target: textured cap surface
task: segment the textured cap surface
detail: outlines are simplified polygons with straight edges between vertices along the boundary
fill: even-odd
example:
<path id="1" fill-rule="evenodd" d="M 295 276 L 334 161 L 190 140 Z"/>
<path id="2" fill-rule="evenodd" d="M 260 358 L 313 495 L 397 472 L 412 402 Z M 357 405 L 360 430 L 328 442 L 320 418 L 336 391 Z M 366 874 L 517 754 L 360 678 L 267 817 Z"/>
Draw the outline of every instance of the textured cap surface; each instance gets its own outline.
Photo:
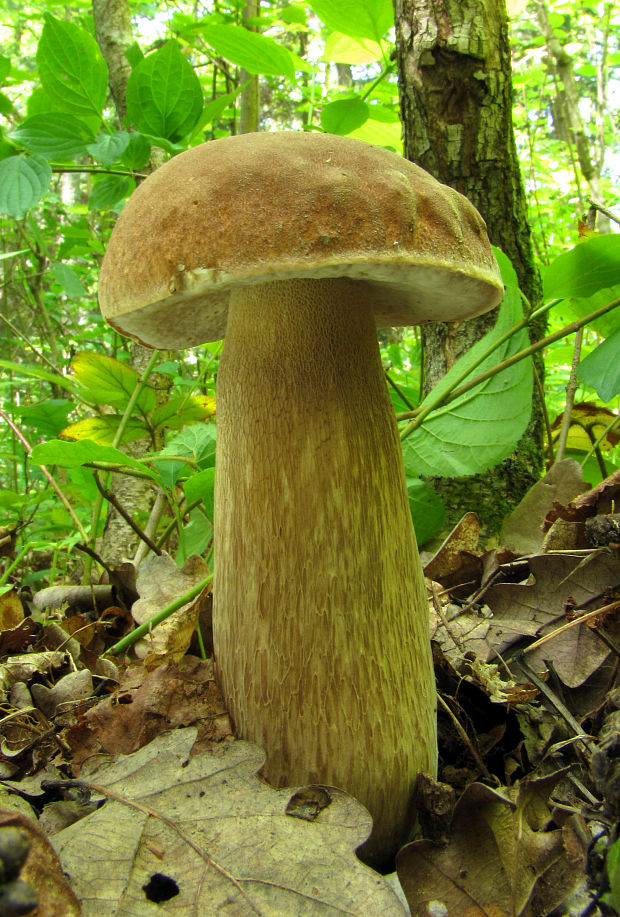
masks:
<path id="1" fill-rule="evenodd" d="M 246 134 L 205 143 L 173 158 L 154 173 L 136 190 L 123 210 L 112 233 L 99 276 L 99 301 L 104 318 L 116 329 L 154 348 L 181 348 L 224 337 L 230 290 L 240 285 L 298 278 L 347 277 L 364 282 L 364 295 L 371 301 L 378 327 L 464 319 L 492 308 L 501 300 L 504 291 L 482 218 L 465 197 L 398 155 L 355 139 L 327 134 L 280 132 Z"/>

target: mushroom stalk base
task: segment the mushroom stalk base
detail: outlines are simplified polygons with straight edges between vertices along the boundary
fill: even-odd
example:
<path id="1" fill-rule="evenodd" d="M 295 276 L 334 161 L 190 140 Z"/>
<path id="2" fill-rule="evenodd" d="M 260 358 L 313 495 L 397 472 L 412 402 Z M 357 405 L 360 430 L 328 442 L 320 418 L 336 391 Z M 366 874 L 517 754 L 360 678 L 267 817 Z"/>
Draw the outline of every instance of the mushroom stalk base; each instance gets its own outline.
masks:
<path id="1" fill-rule="evenodd" d="M 371 306 L 364 304 L 364 285 L 348 280 L 279 281 L 237 291 L 230 306 L 225 347 L 218 376 L 218 436 L 215 511 L 214 643 L 218 674 L 238 735 L 264 747 L 267 757 L 263 776 L 277 786 L 323 783 L 342 787 L 367 807 L 374 819 L 373 835 L 361 853 L 375 863 L 391 855 L 407 838 L 412 825 L 412 798 L 417 773 L 436 773 L 435 687 L 429 636 L 428 609 L 410 514 L 398 433 L 383 374 Z"/>

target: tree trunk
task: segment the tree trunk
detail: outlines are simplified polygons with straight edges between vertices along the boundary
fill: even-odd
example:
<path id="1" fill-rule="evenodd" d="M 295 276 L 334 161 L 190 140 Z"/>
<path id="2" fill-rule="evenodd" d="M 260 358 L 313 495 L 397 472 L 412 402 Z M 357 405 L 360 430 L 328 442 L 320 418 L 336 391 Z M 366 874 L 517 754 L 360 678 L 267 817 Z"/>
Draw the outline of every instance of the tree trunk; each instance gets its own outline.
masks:
<path id="1" fill-rule="evenodd" d="M 406 157 L 469 198 L 486 220 L 491 241 L 509 256 L 518 275 L 520 287 L 533 306 L 540 300 L 540 282 L 534 262 L 525 201 L 512 129 L 512 87 L 506 11 L 504 0 L 394 0 L 396 23 L 396 49 Z M 540 406 L 536 398 L 531 424 L 511 457 L 489 472 L 458 482 L 438 479 L 434 483 L 447 504 L 449 522 L 454 522 L 467 510 L 477 511 L 488 532 L 498 531 L 503 517 L 539 477 L 543 458 L 543 430 Z M 423 327 L 425 393 L 429 391 L 465 351 L 491 328 L 496 318 L 493 312 L 463 323 L 436 323 Z"/>
<path id="2" fill-rule="evenodd" d="M 130 9 L 128 0 L 92 0 L 96 39 L 108 66 L 110 88 L 114 101 L 119 121 L 122 125 L 126 112 L 126 88 L 131 69 L 124 54 L 133 42 Z M 100 552 L 106 563 L 119 563 L 133 556 L 140 540 L 135 532 L 115 509 L 110 507 L 106 522 Z M 153 504 L 155 495 L 152 486 L 148 481 L 119 474 L 113 474 L 110 487 L 121 506 L 134 518 L 138 512 L 148 512 Z M 152 352 L 143 346 L 133 343 L 131 365 L 140 373 L 144 371 Z M 151 442 L 150 438 L 146 437 L 132 443 L 132 454 L 139 455 L 162 446 L 164 442 Z M 166 400 L 170 382 L 166 377 L 158 377 L 157 393 L 160 404 Z"/>

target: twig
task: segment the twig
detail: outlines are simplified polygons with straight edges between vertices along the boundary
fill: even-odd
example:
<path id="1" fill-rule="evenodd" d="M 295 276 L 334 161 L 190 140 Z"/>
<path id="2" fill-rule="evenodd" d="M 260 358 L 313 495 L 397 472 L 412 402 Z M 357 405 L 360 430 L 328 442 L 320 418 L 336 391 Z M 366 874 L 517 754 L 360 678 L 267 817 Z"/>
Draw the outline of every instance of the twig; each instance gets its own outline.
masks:
<path id="1" fill-rule="evenodd" d="M 588 203 L 597 210 L 602 213 L 610 219 L 620 225 L 620 217 L 610 210 L 592 199 L 588 199 Z"/>
<path id="2" fill-rule="evenodd" d="M 97 487 L 101 494 L 114 508 L 142 541 L 156 554 L 161 555 L 163 552 L 137 524 L 126 510 L 122 506 L 113 493 L 102 484 L 96 471 L 94 471 L 94 477 Z"/>
<path id="3" fill-rule="evenodd" d="M 471 754 L 479 768 L 482 775 L 488 780 L 496 785 L 500 782 L 490 774 L 479 753 L 473 745 L 466 731 L 460 723 L 452 710 L 440 694 L 437 697 L 440 704 L 451 719 L 459 735 Z"/>
<path id="4" fill-rule="evenodd" d="M 87 541 L 88 537 L 82 525 L 73 508 L 46 466 L 40 464 L 41 471 L 51 485 L 75 524 L 82 538 Z M 0 408 L 0 415 L 10 427 L 22 444 L 28 455 L 32 452 L 32 447 L 8 415 Z"/>

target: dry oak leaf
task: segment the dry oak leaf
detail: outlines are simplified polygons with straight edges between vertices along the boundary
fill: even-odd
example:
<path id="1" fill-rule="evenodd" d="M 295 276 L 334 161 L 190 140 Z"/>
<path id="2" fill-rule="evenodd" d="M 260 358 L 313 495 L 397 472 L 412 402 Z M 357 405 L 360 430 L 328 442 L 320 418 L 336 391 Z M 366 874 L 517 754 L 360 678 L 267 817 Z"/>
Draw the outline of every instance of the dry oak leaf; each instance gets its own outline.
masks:
<path id="1" fill-rule="evenodd" d="M 130 756 L 121 756 L 84 778 L 106 801 L 97 811 L 55 835 L 52 840 L 87 917 L 143 917 L 173 915 L 280 917 L 333 917 L 338 914 L 362 917 L 405 917 L 406 909 L 384 878 L 357 860 L 354 851 L 369 835 L 372 820 L 366 809 L 341 790 L 326 788 L 331 801 L 310 821 L 286 815 L 287 805 L 296 788 L 273 789 L 256 776 L 266 757 L 260 748 L 240 740 L 189 757 L 197 730 L 190 728 L 168 732 Z M 168 897 L 154 904 L 155 888 Z"/>
<path id="2" fill-rule="evenodd" d="M 485 599 L 494 614 L 487 638 L 490 648 L 489 658 L 493 659 L 496 653 L 504 655 L 509 647 L 523 636 L 540 636 L 566 623 L 565 611 L 568 605 L 579 607 L 595 602 L 602 606 L 607 603 L 606 592 L 620 586 L 620 561 L 606 550 L 584 557 L 579 554 L 540 554 L 529 559 L 531 578 L 525 583 L 509 583 L 494 585 L 485 593 Z M 528 664 L 544 669 L 544 659 L 552 660 L 556 672 L 565 684 L 571 687 L 579 686 L 603 663 L 609 652 L 607 647 L 587 626 L 582 625 L 568 629 L 528 656 Z"/>
<path id="3" fill-rule="evenodd" d="M 173 559 L 168 554 L 156 555 L 148 555 L 138 569 L 136 585 L 141 597 L 132 605 L 132 615 L 137 624 L 143 624 L 181 595 L 207 577 L 208 569 L 204 560 L 196 555 L 189 556 L 180 571 Z M 151 633 L 137 644 L 135 653 L 144 659 L 144 664 L 149 667 L 181 659 L 188 649 L 203 602 L 210 591 L 209 587 L 191 602 L 183 606 L 158 625 Z"/>
<path id="4" fill-rule="evenodd" d="M 19 878 L 33 886 L 38 893 L 38 905 L 32 917 L 78 917 L 81 913 L 79 902 L 63 874 L 59 859 L 49 841 L 36 824 L 24 815 L 9 809 L 0 809 L 0 828 L 14 827 L 27 836 L 30 843 L 30 849 L 26 860 L 19 874 Z"/>
<path id="5" fill-rule="evenodd" d="M 555 776 L 538 780 L 525 780 L 508 790 L 496 791 L 478 782 L 469 786 L 456 805 L 450 840 L 446 846 L 438 846 L 427 840 L 415 841 L 401 850 L 397 858 L 398 877 L 410 905 L 412 917 L 429 914 L 429 904 L 435 900 L 448 917 L 537 917 L 541 912 L 529 908 L 532 901 L 544 887 L 547 912 L 560 904 L 580 878 L 586 855 L 585 843 L 581 841 L 579 854 L 575 856 L 574 841 L 579 835 L 569 825 L 549 831 L 543 830 L 542 812 L 548 819 L 550 812 L 544 801 L 556 782 Z M 563 876 L 562 884 L 554 888 L 547 880 L 553 874 Z"/>

